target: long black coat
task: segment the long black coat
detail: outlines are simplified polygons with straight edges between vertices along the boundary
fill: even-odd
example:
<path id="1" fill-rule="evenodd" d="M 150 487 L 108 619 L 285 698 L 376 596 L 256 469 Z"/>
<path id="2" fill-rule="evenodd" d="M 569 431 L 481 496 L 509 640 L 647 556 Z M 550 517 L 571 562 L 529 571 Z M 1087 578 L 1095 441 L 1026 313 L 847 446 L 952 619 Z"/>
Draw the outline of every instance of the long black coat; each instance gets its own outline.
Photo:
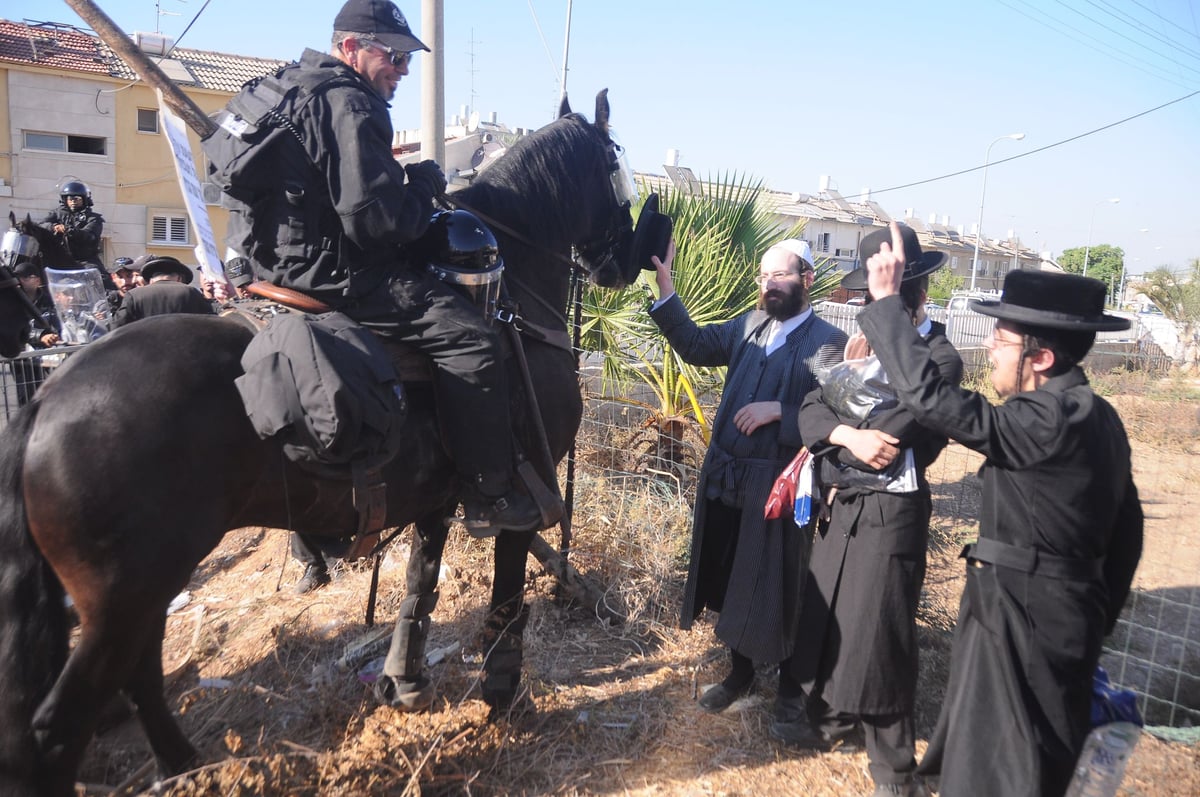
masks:
<path id="1" fill-rule="evenodd" d="M 743 655 L 760 662 L 779 662 L 791 654 L 811 541 L 801 535 L 791 518 L 764 521 L 763 508 L 775 479 L 799 450 L 798 410 L 803 397 L 817 385 L 815 369 L 841 361 L 847 335 L 814 314 L 790 334 L 782 347 L 767 357 L 764 349 L 768 316 L 763 311 L 753 310 L 727 322 L 700 327 L 691 320 L 677 295 L 650 312 L 672 346 L 685 361 L 699 365 L 728 367 L 723 395 L 713 425 L 713 438 L 702 468 L 695 507 L 689 572 L 680 626 L 687 629 L 722 590 L 720 584 L 710 583 L 700 574 L 713 572 L 712 562 L 725 554 L 706 545 L 708 498 L 743 509 L 731 566 L 720 575 L 728 575 L 715 633 L 720 640 Z M 738 433 L 732 422 L 736 411 L 751 402 L 779 400 L 783 406 L 781 423 L 762 426 L 748 437 Z"/>
<path id="2" fill-rule="evenodd" d="M 985 455 L 979 548 L 972 551 L 954 642 L 950 679 L 939 722 L 920 769 L 939 776 L 944 797 L 1035 794 L 1053 797 L 1064 792 L 1088 730 L 1091 686 L 1104 634 L 1111 630 L 1128 593 L 1141 550 L 1144 519 L 1131 474 L 1130 449 L 1121 421 L 1111 406 L 1092 391 L 1081 369 L 1075 368 L 998 406 L 943 379 L 903 312 L 899 297 L 888 297 L 864 309 L 858 320 L 902 401 L 920 422 Z"/>
<path id="3" fill-rule="evenodd" d="M 177 313 L 204 314 L 215 314 L 213 304 L 198 291 L 182 283 L 166 280 L 130 290 L 112 319 L 111 328 L 116 328 L 150 316 Z"/>
<path id="4" fill-rule="evenodd" d="M 60 207 L 50 211 L 38 224 L 50 231 L 57 224 L 62 224 L 65 228 L 66 244 L 70 254 L 76 261 L 98 267 L 102 277 L 109 278 L 100 258 L 100 248 L 103 234 L 104 220 L 103 216 L 92 209 L 86 207 L 76 212 Z"/>
<path id="5" fill-rule="evenodd" d="M 912 448 L 918 475 L 918 490 L 901 494 L 849 488 L 838 489 L 828 526 L 822 524 L 814 544 L 792 664 L 794 675 L 810 696 L 815 693 L 835 711 L 858 715 L 891 715 L 911 713 L 915 699 L 918 661 L 916 614 L 925 572 L 931 502 L 925 471 L 946 445 L 947 437 L 917 424 L 911 412 L 903 406 L 879 413 L 865 421 L 841 418 L 825 402 L 821 391 L 812 391 L 800 409 L 800 431 L 805 444 L 815 456 L 836 457 L 865 468 L 846 450 L 825 442 L 838 424 L 885 430 L 898 438 L 902 449 Z M 925 340 L 942 377 L 957 385 L 962 375 L 962 360 L 945 335 L 945 327 L 935 322 Z"/>

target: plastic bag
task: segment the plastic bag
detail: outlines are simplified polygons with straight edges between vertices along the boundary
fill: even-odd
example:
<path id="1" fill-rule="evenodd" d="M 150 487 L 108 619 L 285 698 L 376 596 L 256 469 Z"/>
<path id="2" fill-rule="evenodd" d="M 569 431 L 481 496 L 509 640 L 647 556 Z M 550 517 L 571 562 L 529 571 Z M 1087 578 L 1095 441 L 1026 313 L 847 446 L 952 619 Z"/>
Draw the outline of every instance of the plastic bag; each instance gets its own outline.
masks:
<path id="1" fill-rule="evenodd" d="M 898 406 L 898 399 L 888 383 L 887 375 L 877 357 L 872 355 L 862 359 L 846 360 L 830 367 L 818 369 L 817 376 L 821 384 L 823 401 L 842 419 L 865 420 L 878 412 Z"/>
<path id="2" fill-rule="evenodd" d="M 1113 722 L 1129 722 L 1141 727 L 1143 723 L 1143 719 L 1138 708 L 1136 695 L 1133 691 L 1112 685 L 1105 669 L 1098 665 L 1094 674 L 1090 717 L 1093 728 Z"/>
<path id="3" fill-rule="evenodd" d="M 764 518 L 769 520 L 782 517 L 786 507 L 791 509 L 798 525 L 806 525 L 811 516 L 812 478 L 812 459 L 807 448 L 802 448 L 776 479 L 764 507 Z"/>

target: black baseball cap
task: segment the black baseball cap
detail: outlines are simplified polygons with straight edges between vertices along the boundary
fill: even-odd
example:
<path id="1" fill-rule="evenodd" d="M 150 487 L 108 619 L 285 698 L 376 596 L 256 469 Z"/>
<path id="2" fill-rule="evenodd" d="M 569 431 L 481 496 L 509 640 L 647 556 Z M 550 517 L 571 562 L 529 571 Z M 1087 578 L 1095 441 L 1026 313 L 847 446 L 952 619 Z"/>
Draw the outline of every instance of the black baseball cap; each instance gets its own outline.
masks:
<path id="1" fill-rule="evenodd" d="M 333 27 L 335 31 L 368 34 L 385 45 L 399 52 L 410 52 L 418 50 L 431 51 L 428 47 L 414 36 L 403 14 L 395 4 L 386 0 L 348 0 L 335 18 Z"/>

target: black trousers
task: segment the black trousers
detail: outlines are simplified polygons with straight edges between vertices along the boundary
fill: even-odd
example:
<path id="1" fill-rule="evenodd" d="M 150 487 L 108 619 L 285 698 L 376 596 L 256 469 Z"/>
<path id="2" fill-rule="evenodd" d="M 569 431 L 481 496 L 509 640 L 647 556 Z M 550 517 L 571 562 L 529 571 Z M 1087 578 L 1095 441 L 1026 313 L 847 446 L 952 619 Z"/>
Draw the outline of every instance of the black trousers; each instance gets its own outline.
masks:
<path id="1" fill-rule="evenodd" d="M 341 308 L 342 312 L 386 338 L 402 341 L 430 355 L 436 367 L 435 384 L 444 433 L 460 476 L 477 485 L 484 494 L 497 496 L 507 492 L 513 468 L 513 452 L 508 390 L 498 326 L 484 319 L 481 312 L 456 290 L 429 274 L 405 267 L 367 297 Z"/>
<path id="2" fill-rule="evenodd" d="M 305 565 L 326 569 L 331 564 L 328 560 L 333 559 L 344 558 L 349 551 L 349 543 L 345 540 L 329 537 L 320 537 L 305 535 L 293 531 L 290 535 L 290 550 L 292 557 Z"/>
<path id="3" fill-rule="evenodd" d="M 810 722 L 813 728 L 834 736 L 843 735 L 851 730 L 856 723 L 862 722 L 868 756 L 868 767 L 875 784 L 902 784 L 910 781 L 916 769 L 915 750 L 915 729 L 911 714 L 881 715 L 857 715 L 834 711 L 818 697 L 810 697 L 807 705 Z"/>

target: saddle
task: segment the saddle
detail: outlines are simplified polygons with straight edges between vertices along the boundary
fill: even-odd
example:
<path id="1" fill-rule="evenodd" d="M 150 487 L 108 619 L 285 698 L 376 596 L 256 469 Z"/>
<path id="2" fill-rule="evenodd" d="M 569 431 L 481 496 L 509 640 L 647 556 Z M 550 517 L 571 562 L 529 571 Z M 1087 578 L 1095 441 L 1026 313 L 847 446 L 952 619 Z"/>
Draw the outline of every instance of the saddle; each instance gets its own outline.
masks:
<path id="1" fill-rule="evenodd" d="M 263 281 L 255 281 L 246 286 L 246 290 L 258 299 L 226 303 L 219 312 L 220 316 L 241 322 L 257 333 L 280 312 L 294 311 L 302 313 L 318 314 L 330 312 L 333 308 L 319 300 L 295 290 Z M 386 515 L 386 483 L 382 475 L 382 468 L 376 468 L 354 475 L 354 503 L 360 517 L 359 527 L 347 558 L 354 559 L 367 556 L 383 545 L 379 541 Z M 433 382 L 434 368 L 432 358 L 414 346 L 375 335 L 387 352 L 398 380 L 402 383 Z M 558 522 L 566 510 L 556 484 L 548 487 L 527 457 L 519 456 L 518 474 L 541 510 L 544 524 L 548 527 Z M 542 339 L 550 339 L 554 345 L 562 345 L 561 341 L 550 338 L 554 333 L 533 327 L 532 332 Z M 527 370 L 522 352 L 519 357 L 529 387 Z M 535 405 L 532 417 L 541 419 Z"/>
<path id="2" fill-rule="evenodd" d="M 321 301 L 295 290 L 263 281 L 255 281 L 246 286 L 246 290 L 259 299 L 226 304 L 219 314 L 245 323 L 256 332 L 262 329 L 278 311 L 280 307 L 304 313 L 318 314 L 333 311 L 332 307 Z M 388 352 L 398 380 L 402 382 L 431 382 L 433 377 L 432 359 L 415 347 L 405 343 L 387 339 L 377 335 L 379 341 Z"/>

